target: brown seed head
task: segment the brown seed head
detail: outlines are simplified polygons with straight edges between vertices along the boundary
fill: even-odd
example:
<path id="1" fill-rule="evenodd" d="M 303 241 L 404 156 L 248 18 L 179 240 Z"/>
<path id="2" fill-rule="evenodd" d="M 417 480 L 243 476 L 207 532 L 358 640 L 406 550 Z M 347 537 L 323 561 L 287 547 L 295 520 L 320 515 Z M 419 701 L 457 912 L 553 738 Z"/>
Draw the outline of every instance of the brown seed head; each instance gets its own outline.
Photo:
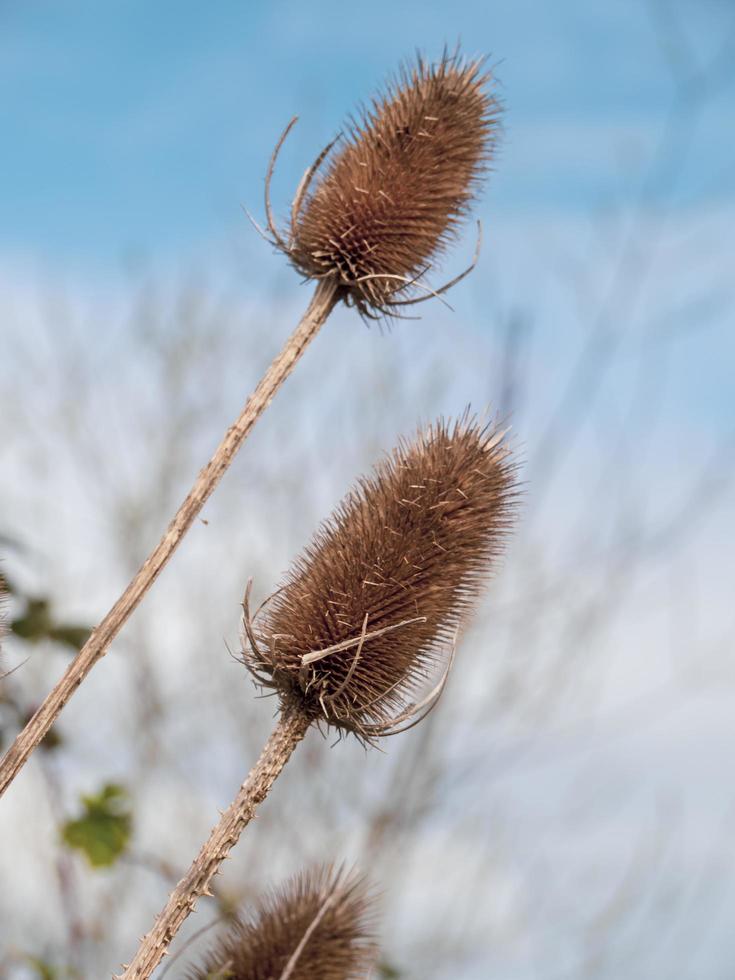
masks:
<path id="1" fill-rule="evenodd" d="M 367 316 L 392 312 L 422 287 L 418 282 L 436 256 L 454 236 L 467 211 L 490 160 L 497 136 L 499 104 L 486 90 L 491 76 L 483 70 L 482 61 L 465 62 L 458 54 L 445 54 L 437 65 L 428 65 L 420 56 L 413 66 L 404 67 L 399 75 L 357 120 L 351 120 L 343 143 L 310 193 L 309 184 L 328 153 L 323 154 L 306 174 L 293 205 L 290 240 L 287 245 L 272 226 L 270 231 L 298 269 L 308 278 L 333 278 L 341 287 L 345 299 Z M 423 296 L 432 292 L 423 286 Z"/>
<path id="2" fill-rule="evenodd" d="M 282 888 L 261 899 L 249 917 L 240 919 L 218 945 L 209 952 L 202 965 L 190 974 L 190 980 L 211 980 L 215 978 L 240 980 L 366 980 L 378 953 L 373 933 L 373 901 L 363 878 L 324 867 L 294 877 Z"/>
<path id="3" fill-rule="evenodd" d="M 516 497 L 515 471 L 501 433 L 466 417 L 453 424 L 441 421 L 422 432 L 411 442 L 403 441 L 343 501 L 288 572 L 282 587 L 269 601 L 260 623 L 248 629 L 252 649 L 244 659 L 260 682 L 277 690 L 285 703 L 298 703 L 316 718 L 369 740 L 411 717 L 411 700 L 456 634 L 480 594 L 511 525 Z"/>

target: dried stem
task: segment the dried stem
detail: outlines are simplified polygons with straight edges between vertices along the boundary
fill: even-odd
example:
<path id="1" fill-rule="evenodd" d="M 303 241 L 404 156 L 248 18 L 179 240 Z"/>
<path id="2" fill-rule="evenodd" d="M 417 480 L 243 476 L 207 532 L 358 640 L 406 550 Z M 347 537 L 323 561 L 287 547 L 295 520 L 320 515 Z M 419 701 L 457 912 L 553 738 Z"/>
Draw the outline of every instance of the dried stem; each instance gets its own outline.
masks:
<path id="1" fill-rule="evenodd" d="M 339 292 L 332 279 L 319 281 L 309 306 L 300 323 L 274 361 L 245 405 L 239 418 L 229 429 L 211 459 L 199 474 L 191 490 L 179 508 L 161 540 L 55 686 L 10 747 L 0 765 L 0 796 L 5 791 L 49 730 L 57 717 L 96 662 L 104 656 L 112 642 L 158 576 L 219 482 L 256 421 L 264 411 L 332 310 L 339 298 Z"/>
<path id="2" fill-rule="evenodd" d="M 194 907 L 199 896 L 209 894 L 212 879 L 262 802 L 294 750 L 306 733 L 311 721 L 309 715 L 299 709 L 291 711 L 283 710 L 276 728 L 268 740 L 256 764 L 251 771 L 234 800 L 223 814 L 186 874 L 173 891 L 151 930 L 143 939 L 133 960 L 115 980 L 147 980 L 165 955 L 170 943 Z"/>

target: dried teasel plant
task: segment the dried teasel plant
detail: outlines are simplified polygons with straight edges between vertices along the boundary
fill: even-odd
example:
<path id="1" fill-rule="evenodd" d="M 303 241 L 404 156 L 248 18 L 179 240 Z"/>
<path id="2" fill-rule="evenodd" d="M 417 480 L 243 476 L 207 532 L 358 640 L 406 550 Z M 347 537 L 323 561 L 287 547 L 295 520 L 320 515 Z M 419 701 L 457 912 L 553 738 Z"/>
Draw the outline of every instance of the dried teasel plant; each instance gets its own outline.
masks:
<path id="1" fill-rule="evenodd" d="M 271 243 L 286 254 L 305 278 L 337 283 L 342 297 L 365 317 L 397 316 L 400 308 L 445 292 L 471 271 L 476 261 L 460 275 L 436 290 L 422 282 L 436 257 L 455 236 L 492 157 L 498 130 L 499 103 L 488 91 L 491 76 L 483 70 L 483 60 L 464 61 L 457 50 L 452 56 L 445 52 L 439 63 L 431 66 L 419 56 L 413 65 L 404 66 L 400 73 L 358 118 L 350 120 L 339 152 L 332 152 L 340 137 L 328 145 L 304 175 L 293 200 L 288 233 L 281 233 L 273 218 L 269 189 L 277 154 L 296 119 L 285 130 L 271 160 L 266 183 L 266 214 Z"/>
<path id="2" fill-rule="evenodd" d="M 441 421 L 422 431 L 414 441 L 404 441 L 355 487 L 292 565 L 280 589 L 266 602 L 261 625 L 250 614 L 249 585 L 244 602 L 245 628 L 250 647 L 244 658 L 259 684 L 278 692 L 284 709 L 294 709 L 341 731 L 349 731 L 368 742 L 413 724 L 436 703 L 447 674 L 422 702 L 415 698 L 472 609 L 501 550 L 512 521 L 516 480 L 502 432 L 464 417 L 453 424 Z"/>
<path id="3" fill-rule="evenodd" d="M 414 440 L 401 442 L 342 502 L 286 576 L 284 584 L 266 605 L 263 622 L 250 614 L 248 587 L 244 604 L 244 629 L 250 648 L 242 656 L 258 684 L 276 690 L 280 701 L 279 720 L 259 759 L 169 900 L 123 975 L 124 980 L 148 978 L 200 895 L 209 893 L 210 882 L 312 723 L 322 722 L 369 742 L 415 724 L 439 701 L 451 665 L 457 633 L 483 590 L 512 524 L 517 497 L 516 470 L 502 432 L 465 415 L 456 424 L 441 421 L 421 431 Z M 424 699 L 418 695 L 448 644 L 453 648 L 439 683 Z"/>
<path id="4" fill-rule="evenodd" d="M 200 965 L 187 975 L 187 980 L 207 980 L 216 977 L 247 980 L 366 980 L 379 952 L 375 936 L 375 902 L 365 879 L 357 874 L 322 866 L 295 876 L 283 886 L 261 898 L 250 913 L 239 919 L 207 954 Z"/>
<path id="5" fill-rule="evenodd" d="M 355 305 L 363 316 L 396 315 L 401 306 L 422 299 L 410 294 L 440 295 L 463 276 L 434 291 L 421 281 L 436 254 L 449 242 L 466 213 L 491 156 L 499 107 L 488 91 L 489 76 L 483 73 L 480 62 L 464 62 L 459 54 L 445 55 L 433 68 L 420 59 L 349 128 L 345 146 L 330 159 L 331 143 L 305 173 L 292 203 L 290 240 L 284 241 L 274 222 L 269 190 L 276 157 L 293 120 L 277 145 L 266 176 L 266 216 L 272 243 L 287 254 L 298 270 L 318 283 L 308 309 L 179 507 L 164 535 L 0 762 L 0 796 L 15 778 L 81 683 L 107 650 L 177 548 L 248 435 L 338 302 Z M 311 188 L 320 168 L 328 163 L 326 171 Z"/>

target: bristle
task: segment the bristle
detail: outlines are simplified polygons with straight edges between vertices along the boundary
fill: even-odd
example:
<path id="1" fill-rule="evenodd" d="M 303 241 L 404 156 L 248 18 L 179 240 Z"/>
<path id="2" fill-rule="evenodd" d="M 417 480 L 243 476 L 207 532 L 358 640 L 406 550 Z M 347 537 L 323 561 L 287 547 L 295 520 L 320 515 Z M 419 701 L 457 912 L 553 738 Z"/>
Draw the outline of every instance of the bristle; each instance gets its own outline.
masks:
<path id="1" fill-rule="evenodd" d="M 476 193 L 481 176 L 486 171 L 497 138 L 499 103 L 486 91 L 490 78 L 479 61 L 468 62 L 446 53 L 438 65 L 428 65 L 419 57 L 413 67 L 404 67 L 399 76 L 350 126 L 341 148 L 297 213 L 289 255 L 297 268 L 308 277 L 336 277 L 346 296 L 363 311 L 388 312 L 398 298 L 412 295 L 410 283 L 420 277 L 452 237 Z"/>
<path id="2" fill-rule="evenodd" d="M 284 976 L 294 980 L 366 980 L 378 953 L 374 935 L 374 915 L 373 900 L 364 879 L 353 873 L 336 872 L 329 867 L 321 867 L 293 878 L 283 887 L 260 900 L 250 915 L 237 921 L 227 934 L 208 954 L 201 965 L 189 974 L 189 980 L 210 980 L 215 977 L 233 980 L 279 980 Z"/>
<path id="3" fill-rule="evenodd" d="M 299 702 L 307 712 L 338 728 L 352 731 L 367 740 L 404 710 L 448 648 L 481 593 L 511 525 L 516 497 L 514 465 L 498 431 L 466 417 L 453 424 L 441 421 L 422 432 L 411 442 L 404 441 L 350 492 L 294 564 L 250 633 L 254 647 L 244 658 L 260 681 L 277 689 L 283 701 Z"/>

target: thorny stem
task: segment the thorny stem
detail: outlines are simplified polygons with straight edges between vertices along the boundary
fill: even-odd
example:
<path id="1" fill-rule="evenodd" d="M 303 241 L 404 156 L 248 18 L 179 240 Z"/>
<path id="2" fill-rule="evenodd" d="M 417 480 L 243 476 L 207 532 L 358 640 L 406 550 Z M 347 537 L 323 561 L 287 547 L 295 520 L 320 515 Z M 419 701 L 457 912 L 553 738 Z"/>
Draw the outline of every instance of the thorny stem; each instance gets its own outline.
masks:
<path id="1" fill-rule="evenodd" d="M 186 874 L 173 891 L 150 932 L 142 939 L 136 955 L 115 980 L 147 980 L 166 953 L 168 946 L 194 907 L 199 896 L 209 894 L 212 879 L 262 802 L 294 750 L 308 730 L 312 718 L 301 709 L 289 710 L 284 708 L 277 725 L 267 742 L 257 762 L 242 785 L 235 799 L 224 812 Z"/>
<path id="2" fill-rule="evenodd" d="M 22 731 L 18 735 L 0 763 L 0 797 L 17 775 L 96 662 L 104 656 L 112 642 L 162 570 L 219 482 L 255 423 L 264 412 L 310 342 L 315 336 L 340 298 L 338 288 L 330 278 L 319 282 L 308 308 L 298 326 L 274 360 L 244 407 L 238 419 L 228 430 L 213 456 L 201 472 L 158 544 Z"/>

